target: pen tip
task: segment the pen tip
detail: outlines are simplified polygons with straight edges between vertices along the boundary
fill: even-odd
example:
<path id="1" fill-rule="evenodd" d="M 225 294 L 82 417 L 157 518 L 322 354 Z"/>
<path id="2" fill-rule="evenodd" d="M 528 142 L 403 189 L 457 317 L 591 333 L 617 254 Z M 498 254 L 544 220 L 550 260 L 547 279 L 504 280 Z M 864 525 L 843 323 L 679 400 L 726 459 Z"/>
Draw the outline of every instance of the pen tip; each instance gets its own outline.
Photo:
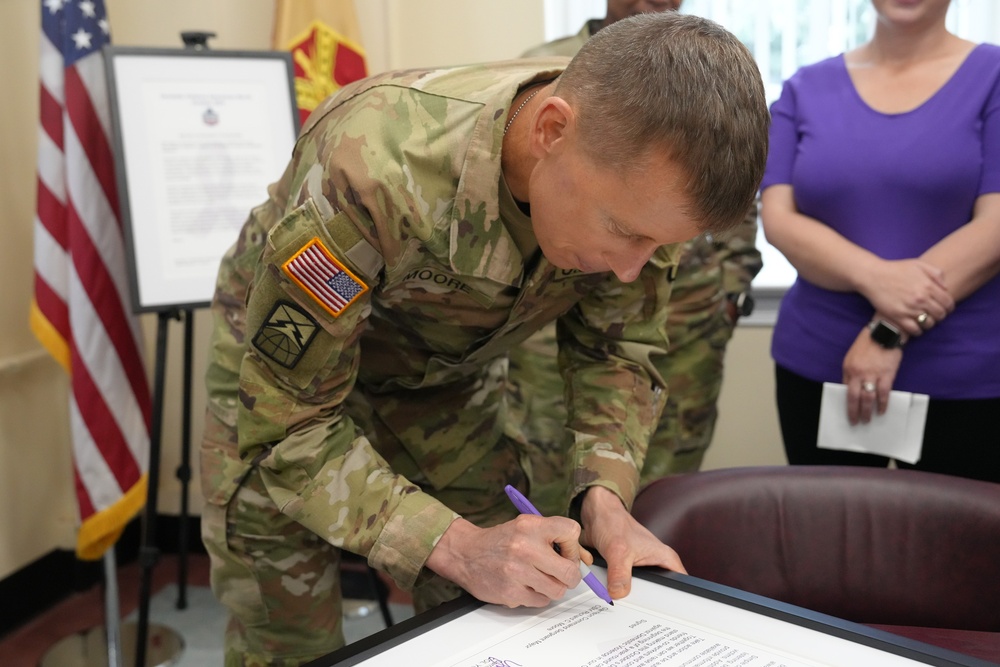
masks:
<path id="1" fill-rule="evenodd" d="M 608 601 L 611 606 L 614 606 L 614 604 L 613 600 L 610 600 Z"/>

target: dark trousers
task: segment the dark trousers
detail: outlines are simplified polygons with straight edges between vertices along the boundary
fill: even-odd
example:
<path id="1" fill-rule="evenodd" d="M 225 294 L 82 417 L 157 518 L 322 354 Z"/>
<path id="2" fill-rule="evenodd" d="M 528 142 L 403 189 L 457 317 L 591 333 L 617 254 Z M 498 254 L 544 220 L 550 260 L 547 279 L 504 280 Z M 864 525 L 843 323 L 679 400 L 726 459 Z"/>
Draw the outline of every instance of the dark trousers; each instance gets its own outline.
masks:
<path id="1" fill-rule="evenodd" d="M 948 400 L 930 398 L 921 457 L 915 465 L 896 461 L 897 467 L 940 473 L 1000 483 L 1000 398 L 987 399 Z M 886 467 L 890 460 L 879 455 L 818 449 L 817 442 L 822 390 L 822 383 L 810 380 L 777 365 L 775 369 L 777 407 L 786 457 L 791 465 L 851 465 L 877 467 Z"/>

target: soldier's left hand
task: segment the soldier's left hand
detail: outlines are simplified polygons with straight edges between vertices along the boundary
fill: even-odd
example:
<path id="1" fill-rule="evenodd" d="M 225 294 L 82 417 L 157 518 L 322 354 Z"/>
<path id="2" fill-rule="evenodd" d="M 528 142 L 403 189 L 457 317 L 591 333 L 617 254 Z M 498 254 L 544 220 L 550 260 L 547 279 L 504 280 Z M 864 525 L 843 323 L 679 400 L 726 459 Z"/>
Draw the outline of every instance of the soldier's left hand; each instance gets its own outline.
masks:
<path id="1" fill-rule="evenodd" d="M 596 548 L 607 562 L 607 588 L 613 599 L 623 598 L 630 593 L 632 566 L 657 566 L 686 574 L 686 570 L 676 552 L 670 547 L 664 544 L 647 529 L 634 519 L 616 495 L 606 488 L 594 486 L 588 489 L 583 501 L 581 515 L 583 527 L 583 542 Z"/>

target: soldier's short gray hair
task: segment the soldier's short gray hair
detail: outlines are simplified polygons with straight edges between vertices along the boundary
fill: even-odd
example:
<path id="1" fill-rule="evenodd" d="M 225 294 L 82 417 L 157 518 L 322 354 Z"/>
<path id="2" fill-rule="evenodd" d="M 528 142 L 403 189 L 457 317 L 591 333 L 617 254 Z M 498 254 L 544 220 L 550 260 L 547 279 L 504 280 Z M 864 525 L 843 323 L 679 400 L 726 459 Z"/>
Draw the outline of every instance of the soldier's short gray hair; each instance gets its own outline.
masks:
<path id="1" fill-rule="evenodd" d="M 672 12 L 638 14 L 605 27 L 587 41 L 561 76 L 554 94 L 564 97 L 575 109 L 586 153 L 598 164 L 621 170 L 642 168 L 651 150 L 662 150 L 688 174 L 689 213 L 704 231 L 725 232 L 740 223 L 753 203 L 766 163 L 769 117 L 760 72 L 749 50 L 731 33 L 708 19 Z"/>

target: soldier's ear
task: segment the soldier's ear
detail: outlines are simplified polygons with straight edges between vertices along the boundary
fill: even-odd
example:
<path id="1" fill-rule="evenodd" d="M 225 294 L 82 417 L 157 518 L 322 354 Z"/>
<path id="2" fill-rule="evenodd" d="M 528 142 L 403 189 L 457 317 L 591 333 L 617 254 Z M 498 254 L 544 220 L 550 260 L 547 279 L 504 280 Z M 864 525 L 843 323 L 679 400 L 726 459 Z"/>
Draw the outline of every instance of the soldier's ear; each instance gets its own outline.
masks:
<path id="1" fill-rule="evenodd" d="M 531 155 L 537 159 L 563 151 L 576 131 L 576 116 L 574 110 L 566 100 L 557 96 L 549 96 L 542 101 L 532 118 L 532 124 L 529 136 Z"/>

